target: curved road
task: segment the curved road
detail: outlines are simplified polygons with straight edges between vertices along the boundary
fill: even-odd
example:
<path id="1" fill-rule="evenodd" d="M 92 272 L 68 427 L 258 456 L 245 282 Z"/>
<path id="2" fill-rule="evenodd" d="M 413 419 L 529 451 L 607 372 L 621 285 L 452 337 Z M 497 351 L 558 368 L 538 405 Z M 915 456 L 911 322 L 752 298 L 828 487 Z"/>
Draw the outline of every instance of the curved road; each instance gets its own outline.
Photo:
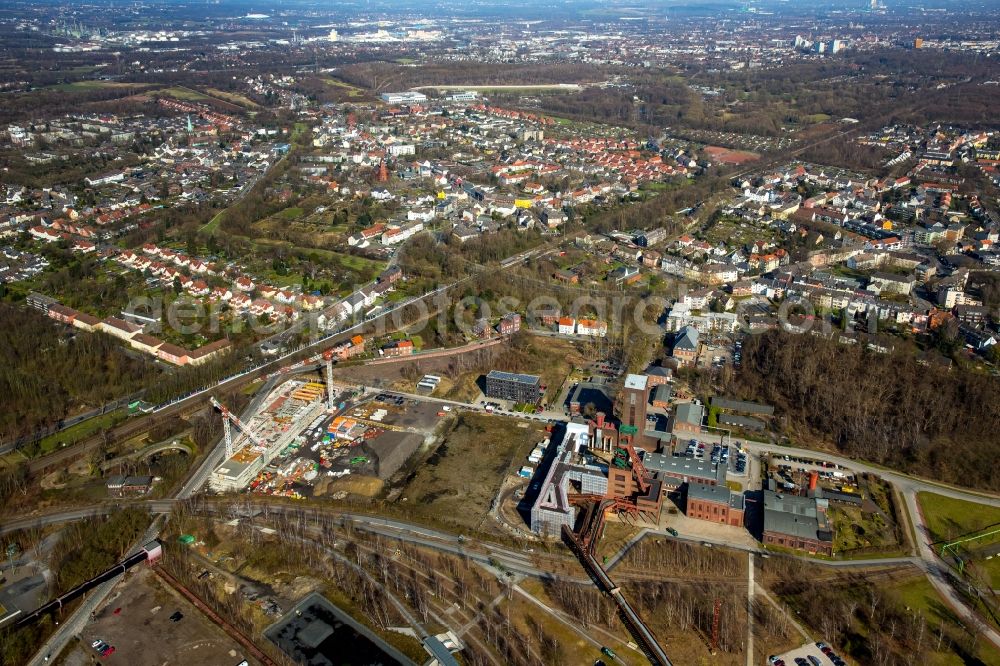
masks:
<path id="1" fill-rule="evenodd" d="M 907 564 L 919 567 L 927 576 L 933 586 L 969 627 L 978 627 L 990 641 L 1000 648 L 1000 633 L 988 626 L 971 611 L 949 581 L 952 575 L 946 564 L 936 557 L 917 499 L 917 493 L 926 491 L 957 499 L 1000 507 L 1000 497 L 992 494 L 958 488 L 892 471 L 867 463 L 824 452 L 748 442 L 743 446 L 754 454 L 768 453 L 793 456 L 834 463 L 853 470 L 874 473 L 892 482 L 903 495 L 910 523 L 915 527 L 917 556 L 906 557 L 840 561 L 806 559 L 814 564 L 833 567 L 872 567 Z M 499 563 L 512 572 L 535 577 L 550 577 L 554 574 L 543 571 L 532 556 L 497 546 L 467 541 L 455 535 L 399 520 L 354 513 L 335 513 L 340 519 L 351 521 L 357 528 L 378 533 L 404 541 L 467 557 L 488 565 Z M 165 514 L 172 510 L 177 500 L 189 499 L 205 484 L 212 469 L 220 463 L 224 452 L 224 443 L 220 440 L 198 466 L 172 500 L 124 500 L 118 504 L 108 503 L 10 521 L 0 525 L 0 536 L 16 530 L 74 521 L 112 512 L 124 504 L 144 504 L 152 513 Z M 89 616 L 89 611 L 75 614 L 59 628 L 40 655 L 58 652 L 79 629 Z M 281 505 L 264 505 L 260 510 L 279 514 L 320 513 Z M 257 409 L 279 376 L 269 379 L 248 407 L 247 412 Z M 108 584 L 107 591 L 100 588 L 89 596 L 84 606 L 99 604 L 114 585 Z M 652 532 L 647 530 L 636 536 L 609 564 L 608 569 L 612 569 L 629 547 Z M 711 540 L 691 538 L 695 542 L 707 542 Z M 713 542 L 720 546 L 733 547 L 726 543 Z M 156 537 L 156 530 L 146 541 Z M 703 437 L 707 441 L 714 441 L 711 437 Z"/>
<path id="2" fill-rule="evenodd" d="M 931 537 L 917 499 L 918 492 L 929 492 L 951 498 L 1000 508 L 1000 496 L 986 492 L 959 488 L 938 482 L 913 476 L 835 454 L 805 449 L 747 441 L 743 441 L 743 447 L 755 454 L 768 453 L 777 456 L 790 456 L 834 463 L 851 470 L 871 473 L 889 481 L 898 489 L 904 499 L 905 509 L 902 514 L 913 528 L 917 556 L 905 558 L 889 558 L 878 560 L 827 561 L 809 560 L 817 564 L 837 566 L 873 566 L 879 563 L 889 564 L 909 562 L 923 570 L 934 588 L 969 627 L 978 627 L 993 644 L 1000 648 L 1000 632 L 987 625 L 969 607 L 950 582 L 953 576 L 949 567 L 935 554 Z M 694 438 L 711 443 L 719 442 L 719 436 L 694 435 Z"/>

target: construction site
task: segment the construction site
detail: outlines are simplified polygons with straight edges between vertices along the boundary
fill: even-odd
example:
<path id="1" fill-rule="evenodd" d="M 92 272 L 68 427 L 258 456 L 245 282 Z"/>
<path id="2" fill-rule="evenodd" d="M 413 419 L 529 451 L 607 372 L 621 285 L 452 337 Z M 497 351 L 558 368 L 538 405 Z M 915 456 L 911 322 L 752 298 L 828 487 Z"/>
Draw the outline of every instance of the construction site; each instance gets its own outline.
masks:
<path id="1" fill-rule="evenodd" d="M 440 417 L 439 407 L 381 393 L 373 395 L 355 387 L 339 385 L 332 380 L 332 352 L 322 355 L 326 365 L 326 383 L 301 378 L 289 379 L 274 388 L 245 422 L 213 398 L 212 403 L 222 416 L 226 449 L 226 459 L 213 472 L 209 484 L 217 492 L 248 491 L 254 493 L 299 499 L 331 492 L 334 481 L 353 475 L 384 482 L 403 465 L 433 431 Z"/>
<path id="2" fill-rule="evenodd" d="M 291 380 L 278 386 L 265 399 L 262 408 L 245 423 L 228 409 L 213 398 L 212 403 L 220 412 L 223 419 L 225 446 L 225 460 L 212 473 L 209 484 L 212 489 L 221 492 L 240 490 L 247 487 L 275 458 L 295 450 L 299 444 L 297 440 L 305 426 L 324 413 L 327 407 L 322 399 L 323 385 L 297 380 Z"/>

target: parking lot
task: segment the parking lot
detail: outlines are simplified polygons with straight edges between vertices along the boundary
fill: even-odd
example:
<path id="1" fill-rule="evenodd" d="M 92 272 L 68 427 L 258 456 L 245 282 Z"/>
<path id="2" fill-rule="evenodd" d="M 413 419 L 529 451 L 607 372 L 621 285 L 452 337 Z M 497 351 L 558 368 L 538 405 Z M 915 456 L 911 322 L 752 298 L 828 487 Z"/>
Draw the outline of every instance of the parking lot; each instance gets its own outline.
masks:
<path id="1" fill-rule="evenodd" d="M 706 369 L 711 368 L 718 369 L 728 364 L 732 364 L 734 359 L 732 349 L 728 344 L 714 345 L 705 344 L 699 356 L 698 361 L 699 367 Z"/>
<path id="2" fill-rule="evenodd" d="M 442 410 L 442 405 L 432 400 L 424 401 L 399 395 L 392 392 L 383 392 L 376 395 L 370 404 L 376 407 L 380 407 L 389 410 L 382 421 L 388 425 L 426 433 L 432 432 L 441 418 L 439 414 Z"/>
<path id="3" fill-rule="evenodd" d="M 770 657 L 767 662 L 769 666 L 843 666 L 848 663 L 835 649 L 822 642 L 806 644 L 783 654 Z"/>
<path id="4" fill-rule="evenodd" d="M 724 463 L 728 465 L 730 473 L 739 476 L 746 476 L 749 465 L 749 458 L 747 453 L 730 445 L 710 444 L 694 439 L 689 439 L 682 450 L 679 445 L 677 452 L 681 455 L 701 461 L 708 459 L 714 464 Z"/>

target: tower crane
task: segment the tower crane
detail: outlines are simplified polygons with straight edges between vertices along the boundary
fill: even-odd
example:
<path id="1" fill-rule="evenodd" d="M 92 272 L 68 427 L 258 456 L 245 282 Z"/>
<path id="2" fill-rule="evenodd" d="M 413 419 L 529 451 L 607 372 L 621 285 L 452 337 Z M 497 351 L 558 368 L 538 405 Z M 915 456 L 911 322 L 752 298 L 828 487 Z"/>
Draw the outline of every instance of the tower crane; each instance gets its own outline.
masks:
<path id="1" fill-rule="evenodd" d="M 333 373 L 333 365 L 332 361 L 334 356 L 332 349 L 327 349 L 322 353 L 322 357 L 325 363 L 326 376 L 327 404 L 328 411 L 333 412 L 334 408 L 334 388 L 332 371 Z"/>
<path id="2" fill-rule="evenodd" d="M 223 418 L 224 438 L 226 450 L 226 459 L 229 459 L 235 453 L 232 432 L 233 425 L 239 430 L 255 445 L 260 447 L 264 447 L 263 441 L 256 435 L 233 413 L 213 396 L 209 397 L 211 405 L 219 410 Z"/>

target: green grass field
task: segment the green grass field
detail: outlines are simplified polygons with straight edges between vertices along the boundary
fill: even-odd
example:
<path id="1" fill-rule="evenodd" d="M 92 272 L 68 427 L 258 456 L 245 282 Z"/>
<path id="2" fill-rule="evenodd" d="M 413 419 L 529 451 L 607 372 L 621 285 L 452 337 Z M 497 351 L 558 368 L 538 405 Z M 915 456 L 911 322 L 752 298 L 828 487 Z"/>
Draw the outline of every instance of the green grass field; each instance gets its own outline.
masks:
<path id="1" fill-rule="evenodd" d="M 223 210 L 218 213 L 208 222 L 199 229 L 199 232 L 210 234 L 214 234 L 217 230 L 226 212 L 227 211 Z"/>
<path id="2" fill-rule="evenodd" d="M 63 84 L 57 84 L 49 88 L 67 92 L 87 92 L 97 90 L 128 89 L 141 88 L 143 89 L 151 87 L 152 84 L 134 83 L 93 80 L 86 80 Z"/>
<path id="3" fill-rule="evenodd" d="M 917 499 L 932 537 L 935 541 L 951 540 L 966 534 L 977 532 L 994 525 L 1000 528 L 1000 509 L 986 505 L 949 498 L 934 493 L 920 492 Z"/>
<path id="4" fill-rule="evenodd" d="M 222 91 L 214 88 L 207 88 L 206 92 L 212 96 L 237 105 L 252 109 L 257 109 L 261 106 L 244 96 L 236 93 Z"/>
<path id="5" fill-rule="evenodd" d="M 323 78 L 324 82 L 331 86 L 345 89 L 350 97 L 359 97 L 365 93 L 362 89 L 342 81 L 330 78 Z"/>
<path id="6" fill-rule="evenodd" d="M 993 556 L 989 559 L 980 560 L 977 565 L 990 580 L 990 586 L 994 589 L 1000 589 L 1000 554 Z"/>
<path id="7" fill-rule="evenodd" d="M 309 126 L 305 123 L 301 122 L 296 122 L 293 127 L 291 137 L 291 141 L 295 141 L 306 132 L 310 130 Z"/>
<path id="8" fill-rule="evenodd" d="M 488 85 L 435 85 L 419 86 L 413 90 L 435 90 L 440 92 L 459 91 L 474 91 L 483 94 L 517 94 L 574 93 L 580 92 L 585 87 L 581 84 L 569 83 L 552 84 Z"/>
<path id="9" fill-rule="evenodd" d="M 881 547 L 886 548 L 898 548 L 892 528 L 884 522 L 880 514 L 873 512 L 865 512 L 857 507 L 844 506 L 835 508 L 831 507 L 830 514 L 833 521 L 835 537 L 834 542 L 834 552 L 841 553 L 861 548 Z"/>
<path id="10" fill-rule="evenodd" d="M 287 221 L 292 221 L 301 218 L 305 211 L 299 207 L 289 207 L 277 213 L 274 217 Z"/>
<path id="11" fill-rule="evenodd" d="M 950 607 L 946 605 L 926 577 L 920 576 L 889 586 L 889 593 L 897 597 L 910 611 L 921 613 L 931 626 L 943 625 L 946 631 L 951 630 L 957 633 L 962 629 L 959 621 Z M 952 652 L 938 652 L 933 650 L 931 644 L 923 655 L 919 663 L 937 666 L 960 666 L 965 663 L 1000 664 L 1000 651 L 987 639 L 983 638 L 978 641 L 978 652 L 979 662 L 965 662 L 959 655 Z"/>
<path id="12" fill-rule="evenodd" d="M 209 96 L 191 89 L 180 87 L 172 87 L 158 91 L 159 93 L 182 100 L 189 101 L 202 101 L 210 99 L 212 98 Z"/>
<path id="13" fill-rule="evenodd" d="M 71 445 L 106 428 L 110 428 L 123 421 L 127 418 L 125 410 L 121 409 L 83 421 L 62 431 L 46 437 L 37 443 L 37 450 L 39 454 L 46 454 L 60 448 L 62 444 Z"/>

